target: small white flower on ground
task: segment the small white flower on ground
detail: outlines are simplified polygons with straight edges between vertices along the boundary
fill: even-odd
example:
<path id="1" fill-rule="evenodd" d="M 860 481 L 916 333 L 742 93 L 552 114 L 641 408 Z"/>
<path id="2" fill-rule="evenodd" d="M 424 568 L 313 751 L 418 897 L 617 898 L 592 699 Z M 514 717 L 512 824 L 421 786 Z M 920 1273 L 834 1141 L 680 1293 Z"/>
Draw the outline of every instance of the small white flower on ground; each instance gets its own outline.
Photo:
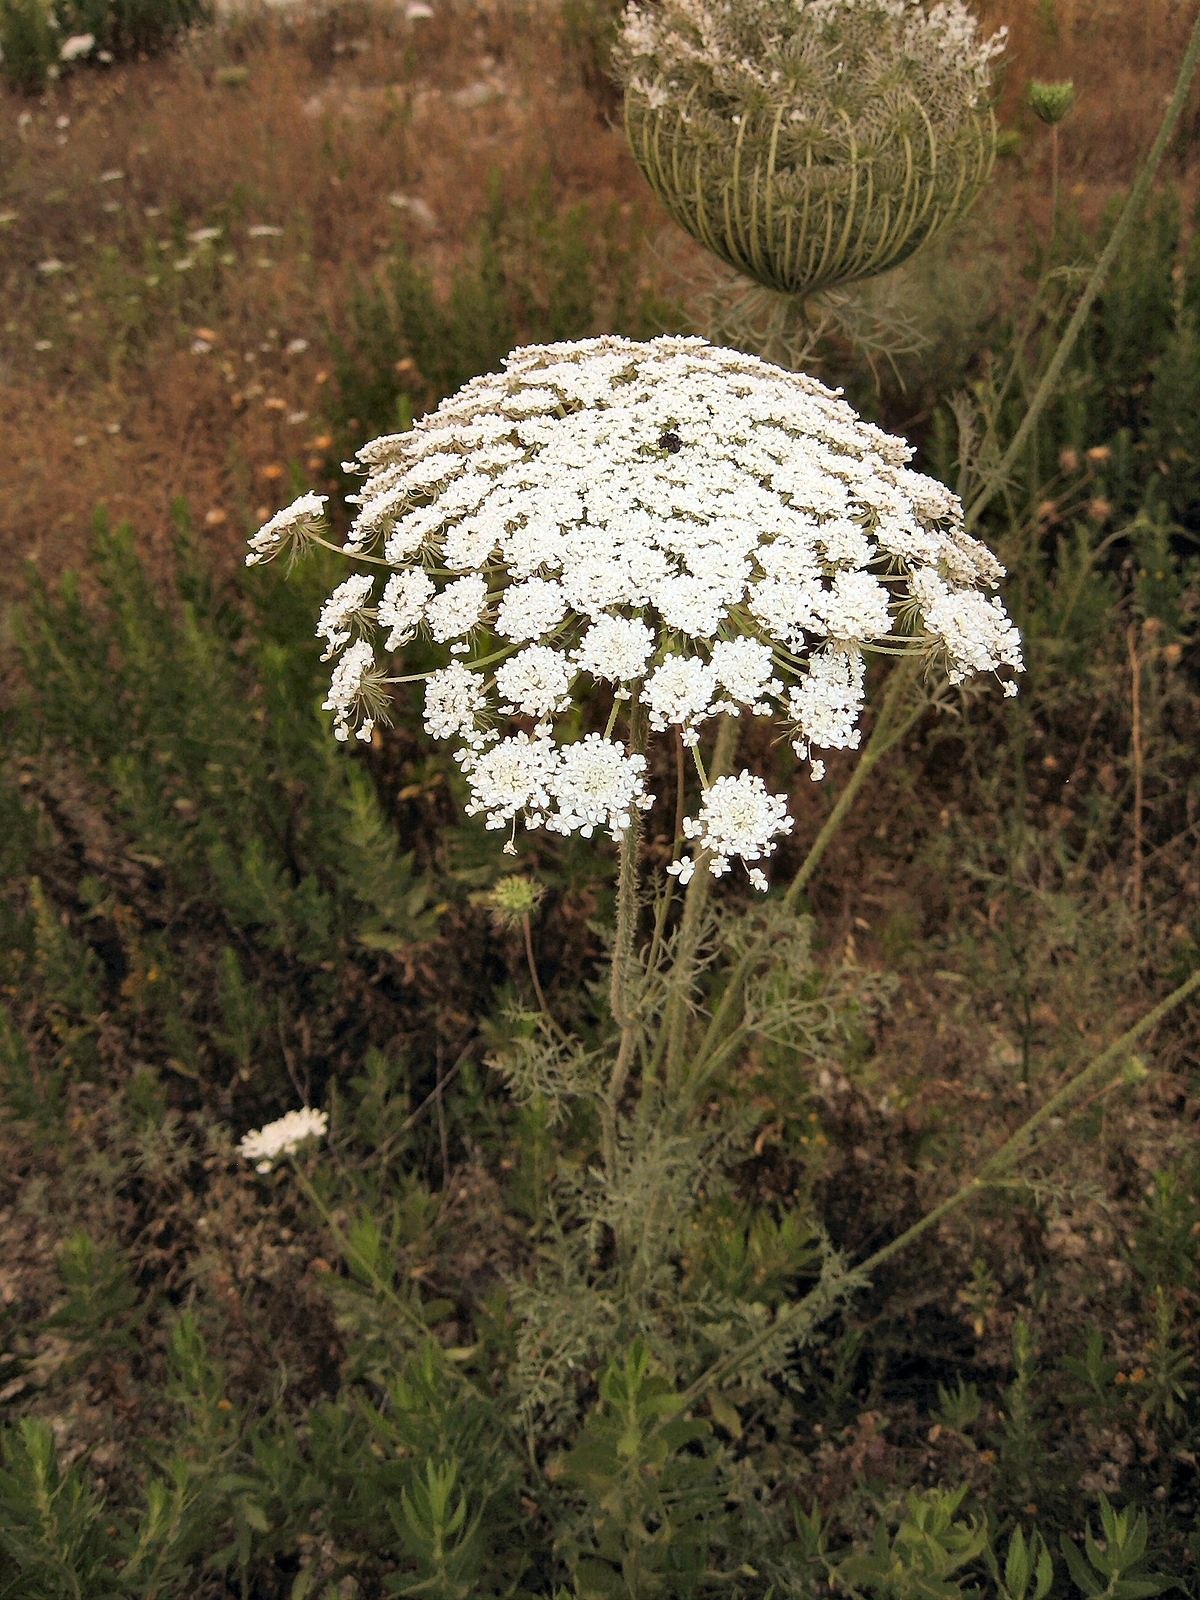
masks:
<path id="1" fill-rule="evenodd" d="M 282 1156 L 289 1154 L 309 1140 L 324 1137 L 328 1128 L 328 1116 L 326 1112 L 304 1107 L 289 1112 L 281 1118 L 243 1136 L 239 1144 L 239 1153 L 245 1160 L 254 1162 L 259 1173 L 269 1172 L 274 1162 Z"/>
<path id="2" fill-rule="evenodd" d="M 94 49 L 96 41 L 94 35 L 89 33 L 68 36 L 60 46 L 59 55 L 60 62 L 68 63 L 86 57 Z"/>

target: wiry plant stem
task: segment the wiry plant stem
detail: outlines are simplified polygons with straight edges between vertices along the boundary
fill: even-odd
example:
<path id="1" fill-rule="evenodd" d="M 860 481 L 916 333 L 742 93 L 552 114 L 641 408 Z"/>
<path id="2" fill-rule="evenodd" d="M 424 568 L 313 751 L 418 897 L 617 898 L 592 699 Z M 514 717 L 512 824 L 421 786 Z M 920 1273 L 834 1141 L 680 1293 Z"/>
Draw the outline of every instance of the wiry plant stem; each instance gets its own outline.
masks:
<path id="1" fill-rule="evenodd" d="M 1000 461 L 988 472 L 985 481 L 966 512 L 966 527 L 971 528 L 1004 485 L 1010 471 L 1019 458 L 1043 410 L 1056 393 L 1064 368 L 1129 231 L 1141 213 L 1153 181 L 1186 103 L 1193 77 L 1200 59 L 1200 10 L 1182 60 L 1175 88 L 1150 151 L 1129 191 L 1120 214 L 1022 420 Z"/>
<path id="2" fill-rule="evenodd" d="M 904 704 L 918 677 L 920 663 L 916 657 L 906 657 L 892 669 L 872 733 L 850 777 L 818 833 L 783 897 L 782 906 L 792 912 L 811 880 L 825 853 L 869 776 L 883 756 L 912 728 L 924 709 L 923 699 L 907 709 Z"/>
<path id="3" fill-rule="evenodd" d="M 869 1277 L 873 1272 L 982 1191 L 1012 1171 L 1031 1146 L 1035 1135 L 1052 1119 L 1080 1100 L 1095 1083 L 1112 1077 L 1135 1043 L 1200 989 L 1199 968 L 1051 1096 L 981 1165 L 974 1175 L 920 1219 L 856 1267 L 846 1271 L 846 1277 Z M 684 1391 L 682 1399 L 691 1406 L 752 1360 L 763 1349 L 793 1327 L 798 1334 L 821 1311 L 816 1299 L 831 1304 L 830 1285 L 826 1284 L 779 1314 L 772 1324 L 719 1359 Z"/>
<path id="4" fill-rule="evenodd" d="M 915 658 L 907 658 L 898 663 L 891 673 L 872 733 L 854 770 L 783 897 L 782 904 L 790 913 L 795 907 L 871 772 L 883 756 L 912 728 L 925 706 L 922 700 L 911 708 L 901 709 L 916 680 L 919 667 Z M 766 938 L 753 941 L 737 960 L 728 976 L 696 1056 L 690 1090 L 709 1075 L 705 1067 L 722 1048 L 726 1034 L 735 1026 L 750 975 L 769 948 Z"/>

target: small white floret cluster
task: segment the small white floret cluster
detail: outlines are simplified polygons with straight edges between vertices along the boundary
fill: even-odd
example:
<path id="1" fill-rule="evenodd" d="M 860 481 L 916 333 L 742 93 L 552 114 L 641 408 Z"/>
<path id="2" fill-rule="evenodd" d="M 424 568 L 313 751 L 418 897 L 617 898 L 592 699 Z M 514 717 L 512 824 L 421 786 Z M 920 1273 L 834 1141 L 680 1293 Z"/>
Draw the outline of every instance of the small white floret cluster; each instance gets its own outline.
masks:
<path id="1" fill-rule="evenodd" d="M 323 610 L 317 632 L 336 661 L 328 702 L 338 738 L 369 738 L 387 703 L 389 679 L 374 654 L 421 638 L 445 650 L 445 664 L 423 676 L 426 731 L 452 741 L 470 792 L 467 809 L 495 829 L 533 828 L 618 838 L 650 803 L 645 756 L 612 736 L 622 706 L 634 703 L 651 734 L 676 732 L 693 747 L 721 714 L 770 717 L 786 724 L 796 756 L 823 771 L 813 752 L 858 745 L 866 649 L 882 646 L 940 657 L 953 677 L 1021 668 L 1020 639 L 991 590 L 1003 572 L 988 550 L 965 533 L 956 496 L 908 467 L 909 446 L 859 419 L 838 395 L 814 380 L 690 337 L 641 342 L 607 338 L 514 351 L 502 372 L 474 379 L 408 432 L 375 440 L 358 454 L 365 478 L 344 550 L 385 571 L 384 581 L 357 574 L 340 585 Z M 713 781 L 688 829 L 694 853 L 675 865 L 680 874 L 764 860 L 790 825 L 785 800 L 747 773 Z M 254 561 L 308 535 L 321 506 L 309 495 L 274 518 L 251 542 Z M 606 733 L 566 734 L 568 712 L 587 696 L 613 704 Z"/>
<path id="2" fill-rule="evenodd" d="M 287 1113 L 281 1118 L 243 1136 L 239 1145 L 239 1153 L 244 1159 L 254 1162 L 258 1173 L 267 1173 L 278 1158 L 289 1153 L 310 1139 L 324 1137 L 328 1127 L 328 1116 L 326 1112 L 305 1107 Z"/>

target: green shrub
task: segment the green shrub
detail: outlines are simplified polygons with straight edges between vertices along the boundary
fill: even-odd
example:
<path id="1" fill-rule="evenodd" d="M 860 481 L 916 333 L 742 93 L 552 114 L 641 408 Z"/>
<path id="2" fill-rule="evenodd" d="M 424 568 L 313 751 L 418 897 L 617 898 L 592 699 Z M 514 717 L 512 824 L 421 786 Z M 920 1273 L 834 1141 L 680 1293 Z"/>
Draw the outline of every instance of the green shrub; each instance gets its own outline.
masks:
<path id="1" fill-rule="evenodd" d="M 202 1079 L 228 1070 L 260 1096 L 279 1075 L 281 1037 L 308 1071 L 327 1077 L 333 1038 L 362 1036 L 340 972 L 348 961 L 380 977 L 434 932 L 433 889 L 416 871 L 365 763 L 348 759 L 329 739 L 320 710 L 321 672 L 308 616 L 275 594 L 265 606 L 252 578 L 239 594 L 217 587 L 192 554 L 182 525 L 175 594 L 156 590 L 135 552 L 131 531 L 99 525 L 93 574 L 102 603 L 85 605 L 78 583 L 69 576 L 55 593 L 35 584 L 20 626 L 29 690 L 14 715 L 7 774 L 0 769 L 0 792 L 23 819 L 34 801 L 44 820 L 40 842 L 28 825 L 1 905 L 14 937 L 15 972 L 30 1003 L 9 1067 L 9 1091 L 28 1113 L 40 1082 L 50 1105 L 65 1054 L 78 1061 L 114 1007 L 140 1048 Z M 72 851 L 88 862 L 86 874 L 71 870 Z M 23 762 L 23 788 L 12 785 L 17 758 Z M 373 1009 L 388 1011 L 386 983 Z"/>
<path id="2" fill-rule="evenodd" d="M 40 92 L 61 70 L 86 61 L 108 62 L 153 54 L 170 45 L 179 34 L 210 17 L 210 0 L 0 0 L 0 72 L 13 87 L 29 93 Z M 80 41 L 77 54 L 68 41 Z"/>

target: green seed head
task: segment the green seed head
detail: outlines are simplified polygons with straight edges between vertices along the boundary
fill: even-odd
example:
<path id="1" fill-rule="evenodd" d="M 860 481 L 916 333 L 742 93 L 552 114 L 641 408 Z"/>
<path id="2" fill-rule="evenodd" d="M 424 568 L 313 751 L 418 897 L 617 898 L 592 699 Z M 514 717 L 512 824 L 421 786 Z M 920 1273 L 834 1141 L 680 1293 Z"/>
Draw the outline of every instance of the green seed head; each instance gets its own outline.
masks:
<path id="1" fill-rule="evenodd" d="M 1042 123 L 1053 126 L 1063 121 L 1074 107 L 1074 88 L 1072 80 L 1058 82 L 1046 82 L 1032 81 L 1029 86 L 1029 104 Z"/>

